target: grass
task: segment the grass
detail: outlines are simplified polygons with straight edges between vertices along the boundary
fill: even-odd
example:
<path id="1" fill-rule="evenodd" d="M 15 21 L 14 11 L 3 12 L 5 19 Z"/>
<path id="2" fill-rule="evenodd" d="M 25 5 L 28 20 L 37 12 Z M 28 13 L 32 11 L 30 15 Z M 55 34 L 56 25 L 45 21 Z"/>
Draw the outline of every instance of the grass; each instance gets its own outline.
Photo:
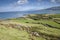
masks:
<path id="1" fill-rule="evenodd" d="M 16 18 L 18 19 L 13 19 L 12 21 L 18 22 L 21 23 L 19 22 L 23 23 L 27 23 L 36 22 L 34 20 L 26 18 Z"/>
<path id="2" fill-rule="evenodd" d="M 21 30 L 23 31 L 21 31 L 17 29 L 11 28 L 7 28 L 3 26 L 0 26 L 0 40 L 31 40 L 29 38 L 29 34 L 25 31 Z"/>
<path id="3" fill-rule="evenodd" d="M 59 28 L 60 28 L 60 24 L 58 24 L 55 22 L 51 20 L 40 20 L 39 22 L 46 24 L 48 24 L 54 27 Z"/>
<path id="4" fill-rule="evenodd" d="M 37 18 L 36 15 L 33 15 L 31 16 L 32 18 L 29 18 L 30 17 L 14 18 L 14 19 L 9 19 L 10 20 L 2 21 L 2 22 L 0 22 L 0 24 L 3 23 L 3 25 L 0 25 L 0 40 L 59 40 L 60 39 L 60 24 L 56 23 L 54 20 L 56 20 L 60 22 L 60 18 L 59 17 L 60 17 L 60 15 L 58 15 L 56 14 L 56 15 L 53 14 L 53 15 L 52 14 L 47 16 L 47 19 L 44 18 L 43 20 L 43 16 L 46 17 L 44 16 L 45 14 L 43 16 L 41 16 L 42 18 L 39 18 L 37 20 L 34 20 L 35 17 Z M 7 22 L 8 25 L 12 23 L 12 24 L 21 24 L 23 26 L 22 28 L 28 29 L 29 28 L 29 30 L 20 30 L 15 28 L 12 28 L 12 27 L 6 27 L 4 26 L 4 23 L 6 23 Z M 33 34 L 33 37 L 32 34 L 31 34 L 32 32 L 37 32 L 39 34 L 39 37 L 36 36 L 36 34 L 35 35 Z M 52 19 L 49 19 L 49 16 L 52 17 Z M 46 26 L 46 24 L 50 25 L 50 26 Z M 40 15 L 37 15 L 38 17 L 40 17 Z M 19 28 L 22 26 L 19 26 Z M 50 26 L 52 26 L 51 28 Z M 28 33 L 27 31 L 29 31 Z M 15 26 L 18 27 L 18 26 Z M 53 20 L 53 19 L 55 19 Z M 28 26 L 26 27 L 26 26 Z M 33 16 L 34 16 L 34 17 Z M 33 19 L 32 18 L 33 18 Z M 29 27 L 30 27 L 30 28 Z"/>

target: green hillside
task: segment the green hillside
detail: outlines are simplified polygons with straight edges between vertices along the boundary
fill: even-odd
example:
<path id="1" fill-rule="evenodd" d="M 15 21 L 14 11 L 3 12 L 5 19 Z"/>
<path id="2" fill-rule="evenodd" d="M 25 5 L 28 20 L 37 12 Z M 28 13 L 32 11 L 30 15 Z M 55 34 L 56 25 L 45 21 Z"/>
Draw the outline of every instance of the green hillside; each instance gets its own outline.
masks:
<path id="1" fill-rule="evenodd" d="M 27 15 L 23 17 L 18 18 L 8 19 L 1 21 L 0 22 L 0 40 L 60 40 L 60 14 L 31 14 Z"/>

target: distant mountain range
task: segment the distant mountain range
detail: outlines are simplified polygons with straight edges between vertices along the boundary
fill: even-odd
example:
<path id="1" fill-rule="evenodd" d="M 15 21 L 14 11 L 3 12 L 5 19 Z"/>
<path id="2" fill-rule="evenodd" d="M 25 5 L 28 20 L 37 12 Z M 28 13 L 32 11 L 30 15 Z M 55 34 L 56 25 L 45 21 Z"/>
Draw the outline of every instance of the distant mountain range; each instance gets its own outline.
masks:
<path id="1" fill-rule="evenodd" d="M 44 13 L 42 14 L 49 13 L 55 13 L 53 14 L 58 13 L 60 13 L 60 6 L 55 6 L 57 7 L 53 7 L 45 9 L 37 10 L 25 11 L 19 11 L 9 12 L 12 13 L 20 13 L 29 14 L 33 14 L 31 13 L 35 14 L 39 14 Z"/>
<path id="2" fill-rule="evenodd" d="M 40 10 L 28 11 L 28 13 L 60 13 L 60 6 L 56 7 L 53 7 L 45 9 Z"/>
<path id="3" fill-rule="evenodd" d="M 18 11 L 21 13 L 26 13 L 31 14 L 34 13 L 32 14 L 38 13 L 39 14 L 44 13 L 42 14 L 49 13 L 55 13 L 53 14 L 58 13 L 60 13 L 60 6 L 55 6 L 57 7 L 53 7 L 45 9 L 39 10 L 27 11 Z"/>

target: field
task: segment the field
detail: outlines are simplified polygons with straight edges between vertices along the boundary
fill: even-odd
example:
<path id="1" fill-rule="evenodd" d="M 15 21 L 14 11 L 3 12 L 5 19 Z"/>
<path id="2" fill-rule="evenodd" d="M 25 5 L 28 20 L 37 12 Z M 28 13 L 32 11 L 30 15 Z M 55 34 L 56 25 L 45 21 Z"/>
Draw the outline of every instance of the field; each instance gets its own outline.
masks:
<path id="1" fill-rule="evenodd" d="M 17 18 L 8 19 L 4 20 L 0 20 L 0 40 L 60 40 L 60 14 L 30 14 L 23 17 Z"/>

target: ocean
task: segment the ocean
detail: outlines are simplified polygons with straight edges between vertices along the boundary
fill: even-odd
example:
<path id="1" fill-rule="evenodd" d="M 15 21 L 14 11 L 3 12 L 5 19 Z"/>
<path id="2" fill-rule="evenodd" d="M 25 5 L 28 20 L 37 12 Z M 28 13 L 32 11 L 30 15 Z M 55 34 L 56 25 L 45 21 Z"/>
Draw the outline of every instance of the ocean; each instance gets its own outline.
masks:
<path id="1" fill-rule="evenodd" d="M 33 11 L 21 12 L 0 12 L 0 19 L 4 19 L 15 18 L 21 17 L 28 14 L 53 14 L 51 13 L 55 14 L 58 13 L 56 14 L 60 14 L 60 11 L 52 11 L 52 12 L 48 10 L 49 11 L 43 10 L 45 11 Z"/>
<path id="2" fill-rule="evenodd" d="M 4 19 L 13 18 L 21 17 L 25 15 L 26 14 L 28 13 L 24 13 L 16 12 L 0 12 L 0 19 Z"/>
<path id="3" fill-rule="evenodd" d="M 0 19 L 4 19 L 15 18 L 22 17 L 28 14 L 39 14 L 41 13 L 31 12 L 0 12 Z"/>

